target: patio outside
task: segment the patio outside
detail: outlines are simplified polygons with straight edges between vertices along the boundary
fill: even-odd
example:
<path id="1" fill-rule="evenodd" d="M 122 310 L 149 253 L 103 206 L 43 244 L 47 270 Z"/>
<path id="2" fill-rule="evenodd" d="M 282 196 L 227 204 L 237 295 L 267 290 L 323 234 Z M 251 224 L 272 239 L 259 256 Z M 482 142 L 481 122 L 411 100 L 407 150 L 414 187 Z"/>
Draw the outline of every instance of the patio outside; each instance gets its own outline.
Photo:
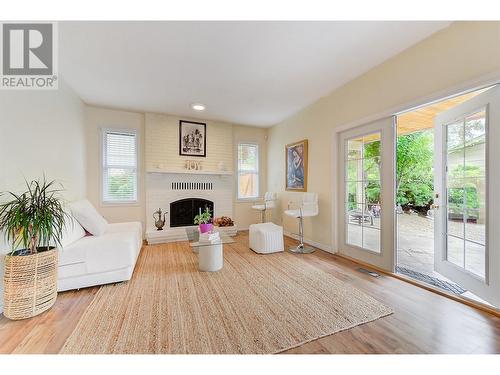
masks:
<path id="1" fill-rule="evenodd" d="M 448 281 L 445 277 L 434 271 L 434 218 L 423 216 L 413 213 L 402 213 L 397 215 L 398 240 L 397 253 L 397 266 L 443 280 Z M 380 247 L 380 218 L 373 218 L 373 224 L 366 220 L 361 226 L 356 218 L 351 217 L 348 227 L 348 243 L 377 252 Z M 465 255 L 462 246 L 450 247 L 450 260 L 462 265 L 464 255 L 468 270 L 477 275 L 484 277 L 485 254 L 483 246 L 469 246 Z M 477 238 L 484 238 L 485 229 L 484 224 L 467 223 L 469 234 Z M 449 225 L 454 232 L 462 229 L 463 222 L 450 221 Z"/>
<path id="2" fill-rule="evenodd" d="M 425 217 L 415 214 L 408 214 L 404 213 L 397 216 L 398 224 L 398 238 L 397 261 L 398 266 L 425 274 L 436 278 L 447 280 L 445 277 L 434 271 L 434 220 L 429 217 Z M 470 271 L 480 276 L 484 277 L 484 272 L 485 256 L 484 247 L 478 246 L 471 247 L 465 254 L 465 261 Z M 469 232 L 475 237 L 479 238 L 484 237 L 484 224 L 477 224 L 467 223 Z M 450 247 L 450 258 L 458 262 L 464 256 L 462 248 L 458 247 Z M 452 221 L 448 224 L 457 232 L 464 223 Z"/>

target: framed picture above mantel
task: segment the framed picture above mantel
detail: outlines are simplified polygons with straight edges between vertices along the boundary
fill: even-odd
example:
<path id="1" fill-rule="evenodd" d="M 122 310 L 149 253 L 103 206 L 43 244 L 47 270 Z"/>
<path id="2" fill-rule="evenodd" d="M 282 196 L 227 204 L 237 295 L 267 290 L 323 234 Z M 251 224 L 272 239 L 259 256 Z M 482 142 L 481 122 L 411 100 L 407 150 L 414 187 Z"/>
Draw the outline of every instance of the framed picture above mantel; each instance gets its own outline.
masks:
<path id="1" fill-rule="evenodd" d="M 286 176 L 285 186 L 287 191 L 307 192 L 308 153 L 308 139 L 303 140 L 288 144 L 285 146 Z"/>
<path id="2" fill-rule="evenodd" d="M 206 157 L 206 123 L 197 122 L 181 120 L 179 122 L 179 155 L 184 156 Z"/>

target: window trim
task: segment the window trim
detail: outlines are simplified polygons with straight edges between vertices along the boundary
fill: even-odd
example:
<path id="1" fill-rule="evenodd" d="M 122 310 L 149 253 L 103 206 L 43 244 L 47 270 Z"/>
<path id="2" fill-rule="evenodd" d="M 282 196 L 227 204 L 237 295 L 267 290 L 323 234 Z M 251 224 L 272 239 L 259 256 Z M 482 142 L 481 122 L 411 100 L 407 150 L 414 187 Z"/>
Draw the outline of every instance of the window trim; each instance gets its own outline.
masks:
<path id="1" fill-rule="evenodd" d="M 139 153 L 139 133 L 137 129 L 105 127 L 101 128 L 100 143 L 100 175 L 99 179 L 100 183 L 100 207 L 109 207 L 118 206 L 123 207 L 127 206 L 131 207 L 135 207 L 139 206 L 139 192 L 140 188 L 139 183 L 140 168 Z M 108 167 L 106 165 L 106 135 L 109 133 L 121 133 L 135 136 L 135 145 L 136 165 L 135 169 L 136 175 L 135 187 L 136 187 L 135 195 L 136 195 L 134 200 L 115 201 L 107 201 L 104 196 L 105 190 L 104 183 L 105 179 L 104 174 Z"/>
<path id="2" fill-rule="evenodd" d="M 240 141 L 242 142 L 238 142 L 236 152 L 236 186 L 237 184 L 236 191 L 236 197 L 237 201 L 246 202 L 250 201 L 254 201 L 258 199 L 260 195 L 260 144 L 256 142 Z M 256 147 L 257 153 L 256 170 L 252 173 L 257 173 L 257 195 L 250 197 L 241 197 L 239 187 L 240 173 L 239 164 L 239 152 L 240 146 L 244 146 L 243 145 Z"/>

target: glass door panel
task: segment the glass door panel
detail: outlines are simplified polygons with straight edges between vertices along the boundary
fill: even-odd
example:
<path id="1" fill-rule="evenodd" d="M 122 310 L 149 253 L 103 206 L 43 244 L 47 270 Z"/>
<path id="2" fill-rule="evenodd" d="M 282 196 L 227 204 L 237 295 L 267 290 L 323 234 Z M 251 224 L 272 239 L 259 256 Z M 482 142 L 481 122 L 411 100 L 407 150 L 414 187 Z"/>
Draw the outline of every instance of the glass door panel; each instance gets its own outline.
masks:
<path id="1" fill-rule="evenodd" d="M 390 271 L 394 271 L 394 184 L 394 116 L 344 132 L 340 135 L 339 152 L 339 166 L 341 179 L 339 181 L 339 203 L 340 213 L 339 234 L 340 252 L 348 256 Z"/>
<path id="2" fill-rule="evenodd" d="M 347 241 L 349 245 L 360 247 L 369 251 L 380 253 L 380 222 L 376 226 L 375 219 L 379 221 L 381 216 L 380 197 L 380 146 L 381 132 L 377 132 L 347 140 L 346 153 L 344 157 L 347 174 L 345 180 L 345 189 L 348 194 L 347 196 L 345 217 L 347 230 Z"/>
<path id="3" fill-rule="evenodd" d="M 447 260 L 483 279 L 485 278 L 485 229 L 486 169 L 486 109 L 483 108 L 457 121 L 445 126 L 447 138 L 446 170 L 448 214 L 446 232 L 448 237 L 447 246 Z"/>

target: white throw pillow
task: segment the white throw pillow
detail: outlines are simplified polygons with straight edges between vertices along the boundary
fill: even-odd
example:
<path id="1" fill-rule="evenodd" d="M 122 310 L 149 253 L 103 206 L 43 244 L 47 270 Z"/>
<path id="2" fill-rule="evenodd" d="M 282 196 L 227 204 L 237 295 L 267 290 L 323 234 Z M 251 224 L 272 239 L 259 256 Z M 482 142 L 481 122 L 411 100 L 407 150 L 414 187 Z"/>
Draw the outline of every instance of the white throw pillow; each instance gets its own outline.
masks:
<path id="1" fill-rule="evenodd" d="M 84 237 L 85 235 L 85 231 L 78 221 L 69 213 L 66 214 L 69 215 L 65 219 L 65 224 L 62 235 L 61 240 L 61 244 L 62 248 L 67 246 Z"/>
<path id="2" fill-rule="evenodd" d="M 84 199 L 84 200 L 77 201 L 70 204 L 70 207 L 72 214 L 76 220 L 80 223 L 82 227 L 90 233 L 95 236 L 99 236 L 105 233 L 108 223 L 97 211 L 94 207 L 88 200 Z"/>

